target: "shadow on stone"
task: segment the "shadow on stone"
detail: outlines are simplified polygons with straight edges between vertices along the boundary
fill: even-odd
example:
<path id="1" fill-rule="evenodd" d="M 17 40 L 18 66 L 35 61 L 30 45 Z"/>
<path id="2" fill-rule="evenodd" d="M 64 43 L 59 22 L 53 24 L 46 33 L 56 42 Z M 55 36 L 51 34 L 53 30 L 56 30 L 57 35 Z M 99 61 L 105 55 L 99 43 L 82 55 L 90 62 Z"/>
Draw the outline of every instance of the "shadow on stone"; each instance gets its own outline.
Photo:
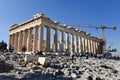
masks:
<path id="1" fill-rule="evenodd" d="M 20 80 L 74 80 L 72 78 L 64 77 L 57 77 L 52 74 L 49 73 L 43 74 L 40 75 L 39 73 L 39 75 L 35 74 L 31 73 L 26 74 L 22 79 L 18 79 Z"/>
<path id="2" fill-rule="evenodd" d="M 5 61 L 4 60 L 0 60 L 0 73 L 7 72 L 8 72 L 13 69 L 13 65 L 11 64 L 5 63 Z"/>
<path id="3" fill-rule="evenodd" d="M 20 80 L 11 76 L 0 75 L 0 80 Z"/>

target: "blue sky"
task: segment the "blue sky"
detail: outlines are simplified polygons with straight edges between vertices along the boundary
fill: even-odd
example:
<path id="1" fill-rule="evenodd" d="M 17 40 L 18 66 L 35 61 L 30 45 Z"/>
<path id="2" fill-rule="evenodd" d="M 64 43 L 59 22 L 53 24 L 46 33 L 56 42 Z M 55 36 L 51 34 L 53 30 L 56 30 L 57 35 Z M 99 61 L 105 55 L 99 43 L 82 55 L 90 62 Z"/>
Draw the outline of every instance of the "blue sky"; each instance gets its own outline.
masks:
<path id="1" fill-rule="evenodd" d="M 75 25 L 88 25 L 97 26 L 104 25 L 108 27 L 117 26 L 117 30 L 116 31 L 110 30 L 105 30 L 105 37 L 107 41 L 107 46 L 108 46 L 112 43 L 113 43 L 112 48 L 117 48 L 118 50 L 117 54 L 119 54 L 120 52 L 120 40 L 119 36 L 120 32 L 120 4 L 120 0 L 0 0 L 0 28 L 1 26 L 0 33 L 0 41 L 3 40 L 7 42 L 8 42 L 9 38 L 9 31 L 8 31 L 11 25 L 15 23 L 21 23 L 29 19 L 33 18 L 33 15 L 37 13 L 42 13 L 53 20 L 53 21 L 57 20 L 58 21 L 62 24 Z M 79 28 L 86 31 L 97 37 L 101 37 L 101 30 L 92 29 L 86 28 Z"/>

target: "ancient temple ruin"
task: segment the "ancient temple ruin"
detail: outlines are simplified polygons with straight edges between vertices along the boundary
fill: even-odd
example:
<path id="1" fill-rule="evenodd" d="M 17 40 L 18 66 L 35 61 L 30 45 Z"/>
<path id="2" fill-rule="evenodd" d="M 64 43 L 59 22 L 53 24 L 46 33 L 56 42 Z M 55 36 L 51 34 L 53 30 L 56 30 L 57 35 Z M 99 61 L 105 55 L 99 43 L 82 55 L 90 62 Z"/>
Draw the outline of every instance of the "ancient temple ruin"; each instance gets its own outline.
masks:
<path id="1" fill-rule="evenodd" d="M 32 52 L 30 51 L 36 50 L 48 52 L 62 52 L 71 51 L 71 50 L 76 53 L 83 52 L 94 53 L 94 54 L 98 53 L 102 53 L 102 40 L 96 37 L 92 36 L 86 32 L 83 31 L 75 28 L 73 27 L 69 27 L 66 25 L 59 25 L 61 24 L 57 21 L 53 21 L 49 18 L 47 17 L 43 14 L 38 14 L 34 15 L 33 19 L 31 19 L 20 24 L 15 24 L 10 27 L 9 32 L 9 45 L 14 46 L 15 52 L 21 52 L 21 48 L 24 46 L 26 47 L 27 51 L 28 52 Z M 46 34 L 44 34 L 44 28 L 46 28 Z M 54 33 L 51 35 L 51 29 L 52 29 Z M 51 38 L 53 39 L 53 45 L 51 42 Z M 58 36 L 58 31 L 60 34 L 60 36 Z M 46 36 L 46 39 L 44 39 L 44 36 Z M 58 37 L 60 37 L 60 40 L 58 40 Z M 54 37 L 50 37 L 52 36 Z"/>

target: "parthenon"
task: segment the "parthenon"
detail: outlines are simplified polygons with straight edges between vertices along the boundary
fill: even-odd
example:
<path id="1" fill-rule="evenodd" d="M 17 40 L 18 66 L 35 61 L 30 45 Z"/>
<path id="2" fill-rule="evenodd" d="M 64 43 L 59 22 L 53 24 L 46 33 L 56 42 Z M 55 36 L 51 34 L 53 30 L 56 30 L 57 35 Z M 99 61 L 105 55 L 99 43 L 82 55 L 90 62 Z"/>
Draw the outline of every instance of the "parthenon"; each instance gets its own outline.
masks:
<path id="1" fill-rule="evenodd" d="M 62 52 L 71 51 L 71 50 L 76 53 L 82 52 L 86 52 L 95 54 L 98 53 L 102 53 L 102 40 L 99 38 L 92 36 L 86 32 L 66 25 L 59 25 L 61 24 L 57 21 L 53 21 L 49 18 L 47 17 L 43 14 L 37 14 L 32 17 L 34 18 L 20 24 L 15 24 L 10 27 L 9 32 L 9 45 L 14 46 L 15 52 L 22 52 L 21 48 L 24 46 L 26 47 L 27 51 L 28 52 L 32 52 L 30 51 L 37 50 L 47 52 Z M 51 28 L 53 31 L 53 35 L 52 35 L 51 34 Z M 53 42 L 53 45 L 51 42 L 51 38 L 52 38 Z M 46 32 L 45 34 L 44 28 L 46 28 Z M 61 34 L 59 35 L 58 36 L 58 31 Z M 46 39 L 44 39 L 44 36 L 46 36 Z M 60 39 L 57 38 L 61 37 L 60 38 Z M 54 37 L 50 37 L 52 36 L 53 36 Z"/>

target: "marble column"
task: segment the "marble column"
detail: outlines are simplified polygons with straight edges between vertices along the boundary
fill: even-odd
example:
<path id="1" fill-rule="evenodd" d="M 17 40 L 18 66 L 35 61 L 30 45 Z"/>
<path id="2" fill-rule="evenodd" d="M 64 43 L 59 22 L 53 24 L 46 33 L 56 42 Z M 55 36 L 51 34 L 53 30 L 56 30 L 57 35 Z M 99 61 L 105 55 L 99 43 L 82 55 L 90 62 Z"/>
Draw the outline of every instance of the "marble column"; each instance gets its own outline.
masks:
<path id="1" fill-rule="evenodd" d="M 17 52 L 18 44 L 18 33 L 16 33 L 15 36 L 15 49 L 14 47 L 15 51 L 16 52 Z"/>
<path id="2" fill-rule="evenodd" d="M 19 46 L 19 52 L 22 52 L 21 48 L 22 50 L 23 38 L 23 31 L 20 31 L 19 33 L 20 37 Z"/>
<path id="3" fill-rule="evenodd" d="M 16 51 L 16 33 L 14 33 L 14 51 Z"/>
<path id="4" fill-rule="evenodd" d="M 86 40 L 86 47 L 88 53 L 89 51 L 89 49 L 88 38 Z"/>
<path id="5" fill-rule="evenodd" d="M 101 42 L 98 43 L 99 54 L 102 54 Z"/>
<path id="6" fill-rule="evenodd" d="M 76 42 L 75 40 L 76 44 L 76 53 L 78 53 L 78 36 L 76 34 Z"/>
<path id="7" fill-rule="evenodd" d="M 95 40 L 95 52 L 97 55 L 97 42 Z"/>
<path id="8" fill-rule="evenodd" d="M 94 55 L 94 41 L 92 39 L 91 43 L 92 41 L 92 52 Z"/>
<path id="9" fill-rule="evenodd" d="M 16 33 L 14 33 L 13 36 L 13 44 L 15 50 L 16 42 L 15 44 L 16 40 Z"/>
<path id="10" fill-rule="evenodd" d="M 47 28 L 46 41 L 46 51 L 49 52 L 50 52 L 50 27 L 45 27 Z"/>
<path id="11" fill-rule="evenodd" d="M 96 40 L 96 52 L 98 55 L 98 42 Z"/>
<path id="12" fill-rule="evenodd" d="M 95 51 L 97 55 L 97 41 L 95 41 Z"/>
<path id="13" fill-rule="evenodd" d="M 80 36 L 80 51 L 83 52 L 83 45 L 82 36 Z"/>
<path id="14" fill-rule="evenodd" d="M 83 52 L 86 52 L 85 40 L 85 38 L 81 38 L 83 39 Z"/>
<path id="15" fill-rule="evenodd" d="M 33 29 L 35 29 L 34 34 L 34 39 L 33 46 L 33 50 L 38 50 L 38 26 L 37 26 Z"/>
<path id="16" fill-rule="evenodd" d="M 55 47 L 54 45 L 55 49 L 54 52 L 58 51 L 57 50 L 57 40 L 58 42 L 57 35 L 57 29 L 55 29 L 54 32 L 54 43 Z"/>
<path id="17" fill-rule="evenodd" d="M 99 44 L 99 49 L 101 51 L 99 51 L 101 55 L 103 52 L 103 50 L 102 45 L 103 45 L 100 41 Z"/>
<path id="18" fill-rule="evenodd" d="M 78 53 L 80 53 L 80 37 L 78 35 Z"/>
<path id="19" fill-rule="evenodd" d="M 60 43 L 63 44 L 64 42 L 64 38 L 63 31 L 61 31 L 60 34 Z"/>
<path id="20" fill-rule="evenodd" d="M 14 46 L 15 34 L 13 32 L 12 37 L 12 45 L 14 48 Z"/>
<path id="21" fill-rule="evenodd" d="M 9 48 L 10 46 L 12 43 L 11 44 L 12 40 L 12 35 L 9 35 Z"/>
<path id="22" fill-rule="evenodd" d="M 66 49 L 69 49 L 69 35 L 70 34 L 66 33 Z"/>
<path id="23" fill-rule="evenodd" d="M 60 33 L 60 40 L 61 50 L 63 53 L 64 49 L 64 32 L 62 30 Z"/>
<path id="24" fill-rule="evenodd" d="M 32 41 L 32 28 L 28 29 L 28 42 L 27 51 L 30 52 L 31 51 Z"/>
<path id="25" fill-rule="evenodd" d="M 26 46 L 27 40 L 27 30 L 24 30 L 23 33 L 23 41 L 22 48 L 23 46 L 28 47 Z"/>
<path id="26" fill-rule="evenodd" d="M 88 41 L 89 53 L 91 53 L 91 42 L 89 38 Z"/>
<path id="27" fill-rule="evenodd" d="M 43 51 L 43 39 L 44 27 L 42 26 L 40 26 L 40 50 Z"/>
<path id="28" fill-rule="evenodd" d="M 96 54 L 95 49 L 95 41 L 93 41 L 93 50 L 94 54 Z"/>
<path id="29" fill-rule="evenodd" d="M 93 40 L 91 40 L 91 51 L 94 55 L 94 51 Z"/>
<path id="30" fill-rule="evenodd" d="M 17 32 L 18 34 L 18 41 L 17 45 L 18 43 L 17 48 L 17 52 L 19 52 L 19 48 L 20 42 L 19 44 L 20 40 L 20 36 L 19 32 Z"/>
<path id="31" fill-rule="evenodd" d="M 11 34 L 11 47 L 13 44 L 13 34 Z"/>
<path id="32" fill-rule="evenodd" d="M 71 48 L 74 53 L 74 36 L 75 35 L 71 34 Z"/>
<path id="33" fill-rule="evenodd" d="M 90 45 L 91 53 L 93 53 L 93 47 L 92 40 L 90 40 Z"/>

